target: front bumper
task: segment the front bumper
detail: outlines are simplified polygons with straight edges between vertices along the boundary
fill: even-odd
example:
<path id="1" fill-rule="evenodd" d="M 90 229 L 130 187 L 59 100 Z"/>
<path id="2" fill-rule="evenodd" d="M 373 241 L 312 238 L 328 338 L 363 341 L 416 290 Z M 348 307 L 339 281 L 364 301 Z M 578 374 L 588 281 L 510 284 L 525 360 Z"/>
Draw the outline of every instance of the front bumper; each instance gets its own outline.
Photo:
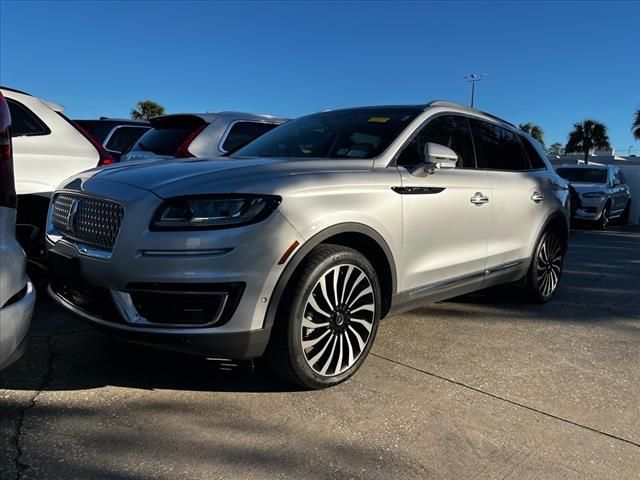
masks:
<path id="1" fill-rule="evenodd" d="M 204 231 L 150 231 L 147 227 L 154 212 L 162 200 L 148 192 L 120 185 L 119 197 L 126 209 L 115 246 L 109 255 L 98 256 L 65 239 L 54 242 L 48 236 L 48 248 L 53 257 L 64 257 L 74 263 L 71 282 L 88 291 L 96 291 L 107 308 L 103 310 L 86 307 L 93 302 L 80 301 L 73 295 L 64 294 L 65 280 L 59 280 L 62 267 L 51 266 L 53 282 L 48 292 L 56 302 L 97 327 L 136 342 L 199 355 L 239 358 L 258 357 L 264 352 L 270 333 L 264 324 L 268 305 L 277 281 L 285 266 L 277 263 L 293 242 L 303 243 L 299 234 L 277 210 L 262 222 L 241 227 Z M 178 315 L 173 319 L 169 310 L 179 303 L 184 313 L 190 310 L 183 300 L 186 295 L 196 293 L 201 296 L 207 293 L 208 286 L 212 286 L 208 294 L 218 295 L 221 300 L 220 314 L 207 323 L 186 321 Z M 154 299 L 164 302 L 169 312 L 161 315 Z M 175 302 L 159 299 L 166 289 L 168 295 L 177 293 Z M 134 291 L 145 290 L 136 300 Z M 147 304 L 143 306 L 140 299 L 145 295 Z M 155 320 L 148 315 L 161 316 L 161 320 Z"/>
<path id="2" fill-rule="evenodd" d="M 577 220 L 592 221 L 599 221 L 603 213 L 606 202 L 606 197 L 585 198 L 581 196 L 580 207 L 575 212 L 573 218 Z"/>
<path id="3" fill-rule="evenodd" d="M 251 331 L 226 333 L 201 330 L 175 330 L 171 331 L 156 329 L 142 329 L 119 323 L 121 320 L 113 318 L 108 319 L 99 317 L 79 308 L 49 286 L 48 293 L 57 303 L 100 330 L 132 343 L 184 353 L 210 357 L 217 357 L 239 359 L 257 358 L 263 354 L 270 337 L 270 329 L 260 329 Z"/>
<path id="4" fill-rule="evenodd" d="M 20 358 L 26 348 L 27 340 L 27 335 L 33 311 L 36 297 L 36 292 L 31 282 L 28 282 L 24 295 L 18 301 L 0 309 L 0 370 L 5 368 L 15 361 Z"/>

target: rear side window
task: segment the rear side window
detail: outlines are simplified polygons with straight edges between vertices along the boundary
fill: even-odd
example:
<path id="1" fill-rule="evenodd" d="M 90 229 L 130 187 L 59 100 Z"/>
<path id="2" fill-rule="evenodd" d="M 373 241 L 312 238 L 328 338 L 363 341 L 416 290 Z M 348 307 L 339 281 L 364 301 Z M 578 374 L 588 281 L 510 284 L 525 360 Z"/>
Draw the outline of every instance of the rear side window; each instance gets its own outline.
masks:
<path id="1" fill-rule="evenodd" d="M 220 149 L 225 152 L 229 152 L 237 149 L 249 143 L 260 136 L 278 126 L 276 124 L 252 122 L 243 121 L 234 123 L 228 133 Z"/>
<path id="2" fill-rule="evenodd" d="M 506 129 L 485 121 L 474 119 L 470 119 L 476 151 L 478 168 L 484 169 L 508 171 L 524 171 L 530 169 L 529 160 L 525 157 L 523 149 L 518 139 L 514 133 Z"/>
<path id="3" fill-rule="evenodd" d="M 544 161 L 538 152 L 528 139 L 520 135 L 520 139 L 530 163 L 532 169 L 546 169 L 546 165 Z"/>
<path id="4" fill-rule="evenodd" d="M 412 166 L 424 161 L 423 157 L 425 144 L 429 142 L 439 144 L 452 149 L 458 156 L 457 168 L 475 168 L 475 160 L 471 132 L 466 118 L 454 115 L 444 115 L 435 118 L 426 125 L 402 152 L 397 160 L 397 164 L 403 166 Z"/>
<path id="5" fill-rule="evenodd" d="M 199 117 L 187 116 L 179 116 L 175 117 L 162 118 L 152 122 L 152 128 L 142 135 L 130 151 L 146 151 L 151 152 L 157 155 L 176 156 L 179 147 L 191 136 L 195 136 L 198 130 L 202 129 L 206 122 Z"/>
<path id="6" fill-rule="evenodd" d="M 23 105 L 13 100 L 7 99 L 8 104 L 12 121 L 12 137 L 27 136 L 46 135 L 50 133 L 49 129 L 36 115 Z"/>
<path id="7" fill-rule="evenodd" d="M 143 127 L 127 126 L 120 126 L 114 130 L 105 147 L 106 149 L 114 152 L 121 153 L 125 151 L 143 135 L 148 129 Z"/>
<path id="8" fill-rule="evenodd" d="M 90 134 L 98 143 L 102 144 L 115 125 L 107 122 L 93 121 L 73 120 L 76 124 L 80 126 L 83 130 Z"/>

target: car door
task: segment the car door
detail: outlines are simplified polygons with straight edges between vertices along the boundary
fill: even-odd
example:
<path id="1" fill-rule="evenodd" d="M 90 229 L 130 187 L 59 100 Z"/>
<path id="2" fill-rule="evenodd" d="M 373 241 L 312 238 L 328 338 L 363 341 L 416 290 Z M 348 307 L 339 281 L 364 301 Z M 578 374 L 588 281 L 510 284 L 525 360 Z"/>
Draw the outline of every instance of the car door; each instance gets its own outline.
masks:
<path id="1" fill-rule="evenodd" d="M 610 170 L 611 181 L 612 199 L 612 209 L 611 213 L 615 215 L 621 214 L 625 207 L 626 203 L 626 190 L 624 187 L 620 172 L 618 168 L 612 167 Z"/>
<path id="2" fill-rule="evenodd" d="M 556 199 L 546 170 L 533 170 L 517 134 L 509 129 L 481 119 L 470 119 L 476 152 L 478 168 L 487 171 L 492 191 L 492 222 L 488 243 L 488 255 L 486 268 L 489 274 L 510 268 L 514 268 L 527 261 L 533 244 L 539 231 L 551 212 L 551 206 Z"/>
<path id="3" fill-rule="evenodd" d="M 492 204 L 490 186 L 487 172 L 476 170 L 472 138 L 466 117 L 452 114 L 443 114 L 430 119 L 398 155 L 396 162 L 401 175 L 402 186 L 394 189 L 403 199 L 403 274 L 399 285 L 402 290 L 426 289 L 453 286 L 461 283 L 480 285 L 484 276 Z M 413 167 L 424 160 L 423 155 L 424 145 L 428 142 L 443 145 L 452 149 L 459 156 L 456 168 L 446 169 L 440 168 L 425 176 L 418 176 L 411 173 Z"/>

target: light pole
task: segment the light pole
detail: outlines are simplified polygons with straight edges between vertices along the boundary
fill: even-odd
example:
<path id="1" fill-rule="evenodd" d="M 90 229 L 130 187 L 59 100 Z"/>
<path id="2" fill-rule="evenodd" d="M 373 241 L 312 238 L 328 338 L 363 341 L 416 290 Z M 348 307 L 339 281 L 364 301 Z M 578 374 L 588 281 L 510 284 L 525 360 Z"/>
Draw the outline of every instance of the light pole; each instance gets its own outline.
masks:
<path id="1" fill-rule="evenodd" d="M 472 109 L 474 107 L 475 93 L 475 84 L 480 81 L 484 78 L 488 76 L 487 74 L 477 74 L 473 73 L 466 76 L 465 77 L 466 80 L 472 84 L 471 97 L 471 105 Z"/>

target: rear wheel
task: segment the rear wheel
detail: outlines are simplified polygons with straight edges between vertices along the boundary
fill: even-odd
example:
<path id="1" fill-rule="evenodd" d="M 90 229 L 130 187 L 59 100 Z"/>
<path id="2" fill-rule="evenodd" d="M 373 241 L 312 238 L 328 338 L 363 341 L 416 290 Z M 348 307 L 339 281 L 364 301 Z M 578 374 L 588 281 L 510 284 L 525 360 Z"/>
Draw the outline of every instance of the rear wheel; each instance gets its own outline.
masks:
<path id="1" fill-rule="evenodd" d="M 564 256 L 564 248 L 561 239 L 557 233 L 552 230 L 547 230 L 540 239 L 536 247 L 526 279 L 526 283 L 525 292 L 527 300 L 537 303 L 544 303 L 550 300 L 555 294 L 557 290 L 562 272 Z"/>
<path id="2" fill-rule="evenodd" d="M 321 245 L 312 251 L 290 284 L 291 290 L 283 300 L 282 316 L 277 321 L 267 353 L 267 360 L 276 372 L 285 378 L 306 388 L 318 389 L 335 385 L 347 379 L 357 371 L 368 354 L 377 332 L 381 306 L 381 291 L 376 273 L 369 261 L 360 253 L 350 248 L 334 245 Z"/>

